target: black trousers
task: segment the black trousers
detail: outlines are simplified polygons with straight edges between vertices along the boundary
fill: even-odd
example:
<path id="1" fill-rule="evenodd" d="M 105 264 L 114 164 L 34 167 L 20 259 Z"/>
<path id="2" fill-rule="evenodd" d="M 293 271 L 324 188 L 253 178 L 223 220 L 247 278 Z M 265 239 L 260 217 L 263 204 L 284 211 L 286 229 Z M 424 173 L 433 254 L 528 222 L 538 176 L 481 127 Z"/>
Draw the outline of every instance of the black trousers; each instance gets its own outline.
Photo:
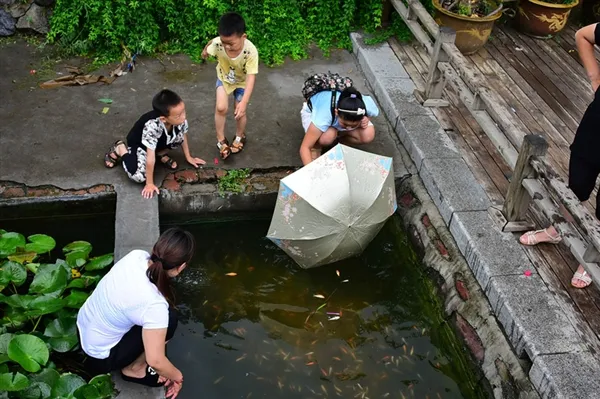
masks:
<path id="1" fill-rule="evenodd" d="M 581 202 L 588 200 L 595 186 L 596 181 L 600 173 L 600 161 L 593 162 L 575 154 L 572 152 L 570 157 L 569 166 L 569 180 L 568 184 L 570 189 L 574 192 Z M 596 218 L 600 219 L 600 195 L 596 199 Z"/>
<path id="2" fill-rule="evenodd" d="M 122 338 L 111 350 L 108 358 L 104 359 L 98 359 L 88 356 L 83 363 L 87 372 L 91 375 L 94 376 L 120 370 L 134 362 L 144 351 L 141 326 L 133 326 Z M 176 330 L 178 322 L 176 313 L 174 309 L 169 308 L 169 322 L 167 330 L 166 341 L 172 339 Z"/>

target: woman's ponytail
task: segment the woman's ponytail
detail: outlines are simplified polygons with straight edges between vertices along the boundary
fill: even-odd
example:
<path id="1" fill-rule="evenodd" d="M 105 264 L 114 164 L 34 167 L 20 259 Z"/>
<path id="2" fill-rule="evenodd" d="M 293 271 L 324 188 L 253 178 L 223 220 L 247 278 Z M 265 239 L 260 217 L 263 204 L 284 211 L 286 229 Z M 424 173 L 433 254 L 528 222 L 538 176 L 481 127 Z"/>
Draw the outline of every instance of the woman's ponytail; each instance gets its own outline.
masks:
<path id="1" fill-rule="evenodd" d="M 188 232 L 179 228 L 170 228 L 161 235 L 153 248 L 147 273 L 149 280 L 156 285 L 159 291 L 171 304 L 174 300 L 170 283 L 170 277 L 168 271 L 179 267 L 185 263 L 189 263 L 195 251 L 195 238 Z"/>
<path id="2" fill-rule="evenodd" d="M 337 106 L 338 116 L 345 120 L 352 121 L 361 121 L 367 114 L 366 107 L 361 94 L 355 87 L 348 87 L 341 92 Z"/>

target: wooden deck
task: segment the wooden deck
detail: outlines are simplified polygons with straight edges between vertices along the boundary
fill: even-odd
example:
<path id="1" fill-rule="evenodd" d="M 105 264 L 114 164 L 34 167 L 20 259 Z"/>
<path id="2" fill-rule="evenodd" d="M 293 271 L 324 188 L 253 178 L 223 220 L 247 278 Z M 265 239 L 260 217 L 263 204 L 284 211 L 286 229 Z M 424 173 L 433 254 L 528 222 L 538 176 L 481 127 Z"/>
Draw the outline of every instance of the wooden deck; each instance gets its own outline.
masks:
<path id="1" fill-rule="evenodd" d="M 514 113 L 514 122 L 526 133 L 542 134 L 549 141 L 548 160 L 567 182 L 569 148 L 583 114 L 594 95 L 585 71 L 580 62 L 574 41 L 575 28 L 569 26 L 556 38 L 549 40 L 538 40 L 519 33 L 510 27 L 498 24 L 485 48 L 476 54 L 466 58 L 491 82 L 490 86 L 498 92 Z M 449 107 L 432 109 L 441 124 L 461 152 L 463 158 L 486 191 L 491 201 L 497 205 L 504 202 L 512 172 L 487 136 L 472 117 L 451 87 L 447 85 L 444 96 L 450 103 Z M 526 252 L 551 291 L 555 293 L 562 307 L 588 343 L 600 354 L 600 288 L 595 284 L 583 290 L 573 288 L 569 283 L 578 263 L 568 249 L 562 245 L 541 244 L 535 247 L 526 247 Z M 429 60 L 428 52 L 417 44 L 406 44 L 390 38 L 390 44 L 420 91 L 424 89 Z M 530 212 L 528 218 L 536 222 L 540 228 L 547 226 L 539 216 Z M 586 205 L 593 213 L 596 192 Z M 600 51 L 595 54 L 600 61 Z"/>

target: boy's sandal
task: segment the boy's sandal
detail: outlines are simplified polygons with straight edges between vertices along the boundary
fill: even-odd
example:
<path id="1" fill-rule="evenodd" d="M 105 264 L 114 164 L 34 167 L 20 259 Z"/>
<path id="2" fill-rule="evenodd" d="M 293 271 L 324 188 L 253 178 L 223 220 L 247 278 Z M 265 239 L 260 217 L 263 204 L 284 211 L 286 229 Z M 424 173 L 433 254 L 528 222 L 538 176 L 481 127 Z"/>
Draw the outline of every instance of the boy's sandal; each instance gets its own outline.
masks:
<path id="1" fill-rule="evenodd" d="M 166 154 L 162 154 L 164 155 L 157 155 L 157 157 L 162 164 L 166 167 L 171 170 L 173 170 L 177 169 L 177 165 L 175 165 L 175 161 L 168 155 Z"/>
<path id="2" fill-rule="evenodd" d="M 245 135 L 240 137 L 236 135 L 235 138 L 232 143 L 231 148 L 231 152 L 235 154 L 240 152 L 243 150 L 246 139 Z"/>
<path id="3" fill-rule="evenodd" d="M 571 285 L 576 288 L 585 288 L 591 284 L 592 280 L 591 278 L 582 266 L 580 265 L 577 270 L 574 274 L 571 280 Z M 584 283 L 584 284 L 579 286 L 575 285 L 576 281 L 580 281 Z"/>
<path id="4" fill-rule="evenodd" d="M 122 379 L 126 381 L 143 385 L 150 387 L 159 387 L 164 385 L 164 382 L 158 382 L 160 377 L 156 371 L 150 366 L 146 366 L 146 373 L 144 377 L 140 378 L 131 377 L 127 376 L 121 372 Z"/>
<path id="5" fill-rule="evenodd" d="M 524 245 L 532 246 L 542 242 L 545 242 L 553 244 L 557 244 L 561 242 L 562 238 L 559 236 L 555 237 L 547 233 L 546 229 L 540 229 L 542 230 L 530 231 L 525 233 L 519 238 L 520 242 Z M 538 233 L 547 235 L 547 240 L 540 241 L 537 237 Z"/>
<path id="6" fill-rule="evenodd" d="M 109 168 L 113 168 L 120 160 L 121 158 L 118 154 L 116 150 L 117 147 L 122 144 L 125 145 L 125 144 L 122 140 L 118 140 L 113 144 L 105 154 L 104 158 L 105 166 L 105 167 Z"/>
<path id="7" fill-rule="evenodd" d="M 219 141 L 217 143 L 217 147 L 219 150 L 221 158 L 224 160 L 231 154 L 232 150 L 227 139 L 223 139 L 225 140 Z"/>

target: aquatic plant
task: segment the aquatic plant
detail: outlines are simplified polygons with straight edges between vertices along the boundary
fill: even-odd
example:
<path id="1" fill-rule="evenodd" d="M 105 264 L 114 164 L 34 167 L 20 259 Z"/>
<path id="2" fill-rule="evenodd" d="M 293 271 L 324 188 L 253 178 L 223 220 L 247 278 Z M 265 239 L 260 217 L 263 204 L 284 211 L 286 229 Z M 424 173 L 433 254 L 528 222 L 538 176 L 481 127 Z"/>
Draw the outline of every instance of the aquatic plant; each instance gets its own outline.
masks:
<path id="1" fill-rule="evenodd" d="M 52 237 L 41 234 L 32 235 L 26 238 L 20 233 L 0 230 L 0 398 L 45 399 L 106 399 L 114 396 L 114 388 L 110 375 L 100 375 L 87 382 L 81 375 L 66 371 L 63 365 L 66 355 L 79 349 L 76 322 L 77 311 L 83 304 L 109 266 L 113 265 L 113 254 L 108 254 L 91 258 L 92 245 L 84 241 L 73 242 L 61 249 L 65 259 L 51 259 L 57 243 Z"/>

